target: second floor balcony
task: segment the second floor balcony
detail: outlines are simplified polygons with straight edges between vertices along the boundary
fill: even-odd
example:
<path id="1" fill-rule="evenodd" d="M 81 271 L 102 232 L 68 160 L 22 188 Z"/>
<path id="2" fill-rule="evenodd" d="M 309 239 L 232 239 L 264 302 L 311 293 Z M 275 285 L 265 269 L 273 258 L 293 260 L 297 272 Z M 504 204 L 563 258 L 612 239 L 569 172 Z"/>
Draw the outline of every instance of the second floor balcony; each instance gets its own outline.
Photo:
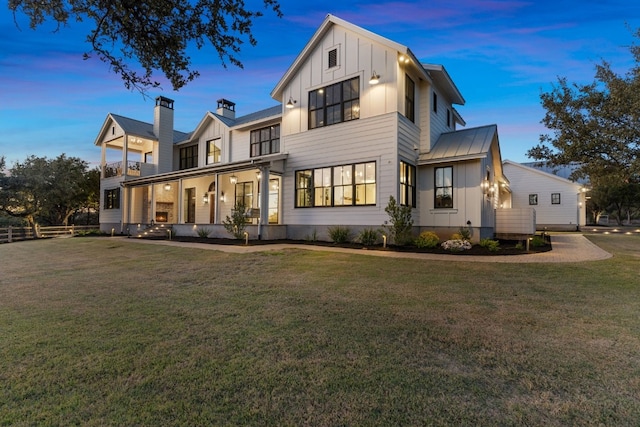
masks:
<path id="1" fill-rule="evenodd" d="M 156 168 L 154 164 L 132 161 L 126 161 L 126 167 L 123 167 L 123 161 L 118 161 L 116 162 L 108 163 L 103 166 L 103 177 L 106 178 L 118 176 L 123 176 L 142 177 L 155 174 Z"/>

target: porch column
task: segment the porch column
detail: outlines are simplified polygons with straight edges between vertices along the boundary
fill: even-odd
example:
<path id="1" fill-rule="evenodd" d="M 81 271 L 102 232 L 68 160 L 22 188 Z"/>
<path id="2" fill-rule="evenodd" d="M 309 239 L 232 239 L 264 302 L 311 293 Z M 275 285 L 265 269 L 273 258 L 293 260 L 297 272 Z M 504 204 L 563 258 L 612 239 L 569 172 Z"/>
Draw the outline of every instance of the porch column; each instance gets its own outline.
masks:
<path id="1" fill-rule="evenodd" d="M 127 168 L 128 158 L 128 135 L 125 134 L 123 143 L 122 164 L 121 169 L 122 167 L 122 176 L 126 176 L 127 174 L 128 166 Z"/>
<path id="2" fill-rule="evenodd" d="M 262 225 L 268 225 L 269 193 L 269 178 L 270 166 L 260 166 L 259 168 L 261 176 L 260 183 L 260 214 L 258 226 L 258 239 L 261 239 Z"/>

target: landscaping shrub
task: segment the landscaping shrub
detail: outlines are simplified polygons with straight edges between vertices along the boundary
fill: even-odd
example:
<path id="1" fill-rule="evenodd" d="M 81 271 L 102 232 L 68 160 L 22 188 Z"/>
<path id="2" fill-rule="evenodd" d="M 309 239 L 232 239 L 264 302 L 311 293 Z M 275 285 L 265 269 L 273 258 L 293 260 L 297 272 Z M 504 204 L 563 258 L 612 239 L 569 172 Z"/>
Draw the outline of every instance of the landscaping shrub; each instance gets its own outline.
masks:
<path id="1" fill-rule="evenodd" d="M 499 248 L 500 243 L 498 240 L 494 240 L 487 238 L 485 238 L 480 240 L 479 245 L 484 248 L 486 248 L 490 251 L 492 252 L 496 252 L 500 250 L 500 246 Z"/>
<path id="2" fill-rule="evenodd" d="M 390 225 L 382 225 L 389 233 L 391 239 L 397 246 L 402 246 L 412 241 L 412 233 L 413 221 L 411 212 L 412 208 L 409 206 L 402 206 L 397 204 L 394 197 L 390 195 L 388 204 L 384 211 L 389 215 L 389 221 Z"/>
<path id="3" fill-rule="evenodd" d="M 380 234 L 378 230 L 369 228 L 364 228 L 360 233 L 358 237 L 359 242 L 366 246 L 372 246 L 376 244 L 380 238 Z"/>
<path id="4" fill-rule="evenodd" d="M 439 243 L 439 237 L 434 233 L 430 231 L 423 231 L 414 241 L 415 246 L 419 248 L 436 248 Z"/>
<path id="5" fill-rule="evenodd" d="M 546 242 L 544 238 L 536 235 L 530 240 L 530 245 L 534 247 L 538 247 L 545 246 L 546 244 Z"/>
<path id="6" fill-rule="evenodd" d="M 243 204 L 237 204 L 232 211 L 232 216 L 227 215 L 225 220 L 222 222 L 224 227 L 226 231 L 233 235 L 237 239 L 244 239 L 244 231 L 247 225 L 247 219 L 245 215 L 246 209 Z"/>
<path id="7" fill-rule="evenodd" d="M 441 247 L 446 250 L 453 252 L 459 252 L 464 250 L 468 250 L 472 248 L 471 242 L 467 240 L 457 239 L 452 239 L 446 241 L 442 243 Z"/>
<path id="8" fill-rule="evenodd" d="M 197 231 L 198 236 L 202 238 L 208 238 L 208 237 L 211 232 L 212 231 L 208 228 L 198 228 Z"/>
<path id="9" fill-rule="evenodd" d="M 351 232 L 348 227 L 338 226 L 328 228 L 328 233 L 331 240 L 335 243 L 345 243 L 351 241 Z"/>

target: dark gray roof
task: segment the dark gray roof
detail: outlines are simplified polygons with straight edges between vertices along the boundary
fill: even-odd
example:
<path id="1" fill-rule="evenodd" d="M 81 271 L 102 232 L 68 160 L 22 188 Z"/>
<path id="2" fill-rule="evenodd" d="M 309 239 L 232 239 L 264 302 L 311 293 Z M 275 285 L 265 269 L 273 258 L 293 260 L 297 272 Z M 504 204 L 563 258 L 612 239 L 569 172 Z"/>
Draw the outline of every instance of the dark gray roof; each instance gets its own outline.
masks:
<path id="1" fill-rule="evenodd" d="M 231 127 L 237 126 L 248 123 L 265 119 L 270 117 L 274 117 L 282 114 L 282 105 L 280 104 L 275 106 L 255 112 L 233 119 L 220 115 L 216 113 L 211 113 L 226 125 L 226 126 Z"/>
<path id="2" fill-rule="evenodd" d="M 153 124 L 144 122 L 137 120 L 114 114 L 110 114 L 116 123 L 122 128 L 124 132 L 130 135 L 133 135 L 151 139 L 157 139 L 157 137 L 154 133 Z M 175 143 L 187 139 L 190 134 L 174 130 L 173 137 L 173 142 Z"/>
<path id="3" fill-rule="evenodd" d="M 431 149 L 429 153 L 420 154 L 420 162 L 426 162 L 448 160 L 458 160 L 484 157 L 489 151 L 492 143 L 497 134 L 497 125 L 488 125 L 485 126 L 461 130 L 442 134 L 438 139 Z"/>

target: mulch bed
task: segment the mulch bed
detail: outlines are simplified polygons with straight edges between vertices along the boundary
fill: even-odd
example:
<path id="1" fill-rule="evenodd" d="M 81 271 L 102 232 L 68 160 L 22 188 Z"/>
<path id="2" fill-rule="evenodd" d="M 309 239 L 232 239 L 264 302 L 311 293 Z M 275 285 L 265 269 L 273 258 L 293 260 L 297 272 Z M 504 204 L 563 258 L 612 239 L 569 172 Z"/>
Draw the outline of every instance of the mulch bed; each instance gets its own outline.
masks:
<path id="1" fill-rule="evenodd" d="M 525 244 L 516 240 L 499 240 L 500 244 L 500 249 L 493 252 L 475 243 L 471 249 L 457 252 L 447 251 L 443 249 L 439 245 L 435 248 L 419 248 L 411 245 L 403 246 L 388 245 L 385 249 L 381 244 L 365 247 L 359 243 L 344 243 L 340 244 L 326 241 L 294 240 L 289 239 L 277 240 L 248 240 L 248 246 L 279 244 L 288 244 L 309 245 L 346 248 L 366 250 L 381 250 L 403 252 L 422 253 L 447 254 L 461 256 L 471 256 L 475 255 L 490 256 L 520 255 L 544 252 L 552 250 L 551 242 L 547 239 L 546 245 L 540 246 L 535 246 L 531 245 L 528 252 L 524 249 L 517 247 L 518 243 Z M 208 238 L 185 236 L 175 236 L 171 239 L 175 241 L 224 245 L 245 245 L 245 240 L 218 238 Z"/>

